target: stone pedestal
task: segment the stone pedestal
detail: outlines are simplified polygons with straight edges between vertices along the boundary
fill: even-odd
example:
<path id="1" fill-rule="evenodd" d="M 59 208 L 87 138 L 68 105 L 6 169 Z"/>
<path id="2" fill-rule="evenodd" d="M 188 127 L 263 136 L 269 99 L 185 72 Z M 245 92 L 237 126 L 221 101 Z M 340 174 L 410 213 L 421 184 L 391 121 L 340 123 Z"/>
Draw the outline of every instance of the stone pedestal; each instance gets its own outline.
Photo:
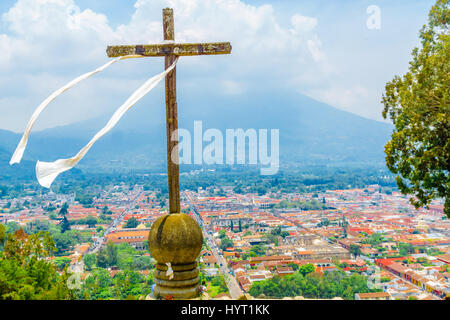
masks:
<path id="1" fill-rule="evenodd" d="M 154 298 L 171 296 L 175 299 L 192 299 L 198 297 L 200 293 L 198 289 L 199 285 L 199 270 L 196 260 L 201 250 L 203 239 L 201 230 L 195 220 L 186 214 L 176 213 L 166 215 L 157 219 L 152 226 L 149 235 L 149 248 L 152 255 L 157 261 L 156 268 L 154 275 L 155 286 L 153 292 Z M 173 271 L 173 278 L 166 274 L 168 269 L 166 263 L 170 263 Z"/>
<path id="2" fill-rule="evenodd" d="M 170 295 L 177 299 L 189 299 L 196 298 L 199 294 L 198 288 L 199 284 L 199 270 L 196 262 L 191 264 L 179 265 L 172 265 L 173 277 L 171 280 L 166 274 L 168 267 L 165 265 L 157 264 L 154 276 L 154 280 L 156 284 L 154 291 L 154 296 L 159 296 L 163 297 Z"/>

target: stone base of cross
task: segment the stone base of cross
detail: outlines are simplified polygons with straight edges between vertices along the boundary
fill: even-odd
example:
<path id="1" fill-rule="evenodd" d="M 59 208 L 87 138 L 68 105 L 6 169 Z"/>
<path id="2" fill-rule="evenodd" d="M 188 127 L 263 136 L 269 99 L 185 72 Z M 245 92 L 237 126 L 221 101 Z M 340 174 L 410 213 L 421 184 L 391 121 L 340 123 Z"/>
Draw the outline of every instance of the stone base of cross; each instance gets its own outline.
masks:
<path id="1" fill-rule="evenodd" d="M 153 291 L 154 298 L 188 299 L 197 297 L 200 293 L 199 286 L 199 272 L 197 260 L 203 244 L 203 237 L 201 229 L 193 218 L 180 212 L 178 144 L 178 136 L 174 133 L 178 129 L 176 91 L 176 67 L 167 74 L 165 81 L 167 151 L 169 202 L 169 214 L 159 218 L 152 225 L 149 236 L 149 248 L 152 255 L 157 261 L 154 277 L 156 285 Z M 230 54 L 232 45 L 228 42 L 206 43 L 175 43 L 173 9 L 167 8 L 163 10 L 163 32 L 166 43 L 162 44 L 144 45 L 110 46 L 106 49 L 109 57 L 116 57 L 130 55 L 140 55 L 150 57 L 165 56 L 165 68 L 168 69 L 179 56 Z"/>

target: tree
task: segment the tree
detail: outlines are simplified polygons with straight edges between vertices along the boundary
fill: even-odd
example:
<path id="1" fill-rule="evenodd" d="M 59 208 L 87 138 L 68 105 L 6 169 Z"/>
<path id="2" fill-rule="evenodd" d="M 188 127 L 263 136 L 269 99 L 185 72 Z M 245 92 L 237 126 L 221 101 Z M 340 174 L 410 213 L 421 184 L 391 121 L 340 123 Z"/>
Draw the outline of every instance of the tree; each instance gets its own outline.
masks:
<path id="1" fill-rule="evenodd" d="M 125 228 L 135 228 L 139 225 L 139 221 L 134 217 L 130 217 L 132 218 L 128 219 L 125 225 Z"/>
<path id="2" fill-rule="evenodd" d="M 286 267 L 290 267 L 295 271 L 299 270 L 299 265 L 295 263 L 292 262 L 286 265 L 288 266 Z"/>
<path id="3" fill-rule="evenodd" d="M 87 271 L 91 271 L 94 266 L 95 266 L 96 262 L 96 258 L 95 254 L 87 254 L 83 256 L 84 267 L 85 266 Z"/>
<path id="4" fill-rule="evenodd" d="M 6 236 L 6 227 L 2 224 L 0 224 L 0 246 L 2 246 L 5 240 Z"/>
<path id="5" fill-rule="evenodd" d="M 4 185 L 0 185 L 0 199 L 2 199 L 2 198 L 7 196 L 8 192 L 8 187 Z"/>
<path id="6" fill-rule="evenodd" d="M 96 259 L 96 263 L 98 267 L 102 268 L 106 268 L 108 267 L 108 263 L 105 250 L 100 250 L 97 252 Z"/>
<path id="7" fill-rule="evenodd" d="M 221 243 L 219 247 L 220 247 L 220 249 L 224 250 L 229 247 L 232 247 L 234 243 L 233 242 L 232 240 L 227 237 L 224 237 L 221 241 Z"/>
<path id="8" fill-rule="evenodd" d="M 112 211 L 109 210 L 108 206 L 105 205 L 102 210 L 102 214 L 104 215 L 108 215 L 112 214 Z"/>
<path id="9" fill-rule="evenodd" d="M 120 300 L 129 299 L 133 300 L 140 297 L 144 297 L 149 294 L 151 290 L 151 286 L 153 282 L 151 276 L 146 277 L 135 271 L 129 270 L 120 271 L 112 278 L 106 269 L 99 268 L 92 271 L 89 277 L 84 281 L 80 296 L 84 297 L 86 299 L 91 299 L 95 300 L 104 299 L 122 299 Z"/>
<path id="10" fill-rule="evenodd" d="M 402 256 L 406 256 L 410 254 L 410 253 L 414 253 L 414 248 L 410 243 L 406 243 L 400 242 L 398 246 L 399 248 L 399 254 Z"/>
<path id="11" fill-rule="evenodd" d="M 313 264 L 309 263 L 310 264 L 305 264 L 300 266 L 299 268 L 299 272 L 304 276 L 315 271 L 315 268 Z"/>
<path id="12" fill-rule="evenodd" d="M 73 246 L 74 242 L 69 232 L 65 233 L 57 233 L 53 235 L 53 239 L 57 248 L 59 254 L 63 254 L 67 251 Z"/>
<path id="13" fill-rule="evenodd" d="M 281 231 L 280 235 L 283 239 L 287 237 L 288 235 L 289 237 L 289 232 L 287 231 Z"/>
<path id="14" fill-rule="evenodd" d="M 234 193 L 241 194 L 243 193 L 242 187 L 239 185 L 238 185 L 234 187 L 233 190 Z"/>
<path id="15" fill-rule="evenodd" d="M 98 222 L 96 218 L 90 215 L 84 220 L 85 224 L 87 224 L 89 228 L 92 228 L 96 226 L 97 222 Z"/>
<path id="16" fill-rule="evenodd" d="M 384 106 L 383 115 L 385 119 L 389 116 L 395 127 L 391 139 L 385 146 L 386 160 L 387 167 L 394 173 L 398 175 L 396 180 L 401 193 L 414 195 L 410 201 L 416 208 L 427 205 L 435 198 L 445 198 L 444 212 L 450 218 L 450 179 L 449 175 L 450 161 L 450 34 L 450 0 L 438 0 L 429 13 L 428 24 L 423 26 L 420 32 L 421 48 L 413 49 L 409 70 L 403 77 L 395 76 L 393 80 L 387 83 L 382 100 Z"/>
<path id="17" fill-rule="evenodd" d="M 226 237 L 226 231 L 223 229 L 219 231 L 219 238 L 222 239 Z"/>
<path id="18" fill-rule="evenodd" d="M 29 222 L 25 227 L 25 231 L 30 234 L 32 233 L 36 233 L 40 231 L 49 231 L 50 229 L 50 225 L 47 221 L 43 220 L 36 220 Z"/>
<path id="19" fill-rule="evenodd" d="M 6 232 L 7 234 L 12 233 L 20 229 L 20 225 L 17 222 L 13 221 L 12 222 L 8 222 L 6 226 Z"/>
<path id="20" fill-rule="evenodd" d="M 272 229 L 270 233 L 275 236 L 279 236 L 281 232 L 281 227 L 279 226 L 277 227 L 276 227 L 273 229 Z"/>
<path id="21" fill-rule="evenodd" d="M 67 283 L 70 276 L 65 267 L 61 275 L 58 274 L 55 264 L 48 260 L 56 249 L 55 244 L 49 233 L 41 231 L 35 234 L 27 235 L 22 228 L 7 236 L 3 251 L 0 251 L 0 300 L 50 300 L 75 299 L 74 292 L 67 287 Z"/>
<path id="22" fill-rule="evenodd" d="M 79 202 L 84 206 L 90 206 L 93 202 L 93 195 L 91 194 L 79 194 L 77 193 L 75 200 Z"/>
<path id="23" fill-rule="evenodd" d="M 113 279 L 109 274 L 108 270 L 102 268 L 98 268 L 93 270 L 89 277 L 87 277 L 83 284 L 82 291 L 83 289 L 83 297 L 86 299 L 107 299 L 113 297 L 113 293 L 110 287 L 113 283 Z"/>
<path id="24" fill-rule="evenodd" d="M 255 253 L 256 256 L 260 256 L 265 255 L 266 251 L 265 250 L 262 246 L 258 245 L 254 245 L 250 251 L 254 253 Z"/>
<path id="25" fill-rule="evenodd" d="M 378 233 L 374 233 L 364 239 L 362 242 L 365 243 L 370 244 L 373 246 L 381 244 L 381 243 L 386 241 L 386 239 L 384 239 L 383 235 L 382 235 Z"/>
<path id="26" fill-rule="evenodd" d="M 56 257 L 54 261 L 54 262 L 60 271 L 62 271 L 65 267 L 70 265 L 71 259 L 67 257 Z"/>
<path id="27" fill-rule="evenodd" d="M 114 242 L 108 241 L 105 251 L 106 251 L 106 259 L 108 266 L 113 266 L 117 264 L 118 258 L 118 251 L 117 246 L 116 246 L 112 243 Z"/>
<path id="28" fill-rule="evenodd" d="M 355 244 L 350 244 L 350 248 L 349 249 L 350 253 L 354 255 L 356 257 L 360 255 L 361 255 L 361 251 L 360 246 L 359 246 Z"/>
<path id="29" fill-rule="evenodd" d="M 313 298 L 330 299 L 336 297 L 341 297 L 345 299 L 353 300 L 356 292 L 364 293 L 380 291 L 380 289 L 369 289 L 367 285 L 367 277 L 359 275 L 352 275 L 348 276 L 345 272 L 338 271 L 326 272 L 322 275 L 312 272 L 308 273 L 304 276 L 300 273 L 295 273 L 291 275 L 284 276 L 281 278 L 276 276 L 269 280 L 254 282 L 249 292 L 252 296 L 257 297 L 263 294 L 267 297 L 272 297 L 279 298 L 287 296 L 297 296 L 301 295 L 307 298 Z"/>
<path id="30" fill-rule="evenodd" d="M 278 247 L 278 236 L 275 235 L 271 233 L 266 233 L 264 236 L 264 240 L 265 238 L 266 242 L 270 243 L 274 243 L 276 247 L 277 245 Z"/>
<path id="31" fill-rule="evenodd" d="M 153 266 L 151 262 L 151 258 L 147 256 L 141 256 L 134 258 L 133 261 L 131 265 L 132 269 L 137 270 L 147 270 L 152 268 Z"/>
<path id="32" fill-rule="evenodd" d="M 70 223 L 65 215 L 64 217 L 60 224 L 61 228 L 61 233 L 63 233 L 71 229 L 70 224 Z"/>
<path id="33" fill-rule="evenodd" d="M 68 204 L 66 203 L 64 203 L 61 208 L 59 212 L 59 215 L 61 215 L 65 216 L 68 212 Z"/>
<path id="34" fill-rule="evenodd" d="M 257 192 L 259 196 L 262 196 L 266 194 L 267 192 L 267 191 L 266 187 L 262 186 L 260 186 L 257 188 Z"/>

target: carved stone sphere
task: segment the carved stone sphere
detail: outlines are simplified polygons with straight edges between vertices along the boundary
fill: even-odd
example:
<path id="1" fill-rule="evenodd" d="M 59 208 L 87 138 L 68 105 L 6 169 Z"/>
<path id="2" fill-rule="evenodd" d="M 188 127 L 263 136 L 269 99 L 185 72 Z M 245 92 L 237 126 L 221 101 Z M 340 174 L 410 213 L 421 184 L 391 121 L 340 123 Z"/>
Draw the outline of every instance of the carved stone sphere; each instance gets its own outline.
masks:
<path id="1" fill-rule="evenodd" d="M 174 265 L 181 264 L 189 264 L 194 262 L 199 255 L 202 247 L 203 237 L 201 229 L 195 220 L 187 214 L 179 213 L 173 213 L 161 217 L 156 220 L 151 227 L 148 240 L 149 244 L 149 249 L 152 255 L 159 263 L 164 264 L 169 262 Z"/>

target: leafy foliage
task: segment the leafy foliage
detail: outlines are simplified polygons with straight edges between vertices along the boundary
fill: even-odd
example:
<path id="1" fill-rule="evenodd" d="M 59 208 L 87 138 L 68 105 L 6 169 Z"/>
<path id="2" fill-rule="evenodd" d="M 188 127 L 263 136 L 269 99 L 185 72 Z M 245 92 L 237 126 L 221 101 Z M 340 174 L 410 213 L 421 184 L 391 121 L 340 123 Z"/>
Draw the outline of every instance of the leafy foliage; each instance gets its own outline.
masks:
<path id="1" fill-rule="evenodd" d="M 221 250 L 225 250 L 226 248 L 234 246 L 233 245 L 233 241 L 229 238 L 225 236 L 224 239 L 223 237 L 219 246 Z"/>
<path id="2" fill-rule="evenodd" d="M 356 257 L 357 256 L 361 255 L 361 250 L 360 246 L 355 244 L 351 244 L 349 248 L 350 253 Z"/>
<path id="3" fill-rule="evenodd" d="M 387 167 L 395 174 L 399 174 L 396 179 L 398 186 L 402 193 L 415 195 L 410 201 L 415 207 L 426 206 L 434 199 L 440 197 L 445 199 L 444 213 L 450 218 L 450 179 L 449 175 L 450 161 L 450 11 L 450 0 L 437 0 L 436 4 L 430 10 L 428 24 L 420 30 L 421 47 L 413 50 L 409 70 L 403 77 L 395 76 L 392 81 L 387 83 L 382 100 L 384 106 L 383 115 L 384 119 L 389 115 L 393 122 L 395 127 L 392 138 L 385 146 L 386 160 Z"/>
<path id="4" fill-rule="evenodd" d="M 61 233 L 63 233 L 70 230 L 71 229 L 70 224 L 70 223 L 65 215 L 64 217 L 60 224 L 61 228 Z"/>
<path id="5" fill-rule="evenodd" d="M 94 266 L 95 266 L 96 262 L 96 258 L 95 254 L 91 253 L 92 254 L 86 254 L 83 256 L 83 260 L 85 268 L 87 271 L 91 271 Z"/>
<path id="6" fill-rule="evenodd" d="M 75 200 L 79 202 L 84 206 L 87 207 L 93 204 L 93 199 L 94 195 L 90 194 L 82 193 L 77 193 Z"/>
<path id="7" fill-rule="evenodd" d="M 383 235 L 382 235 L 378 233 L 374 233 L 370 235 L 363 240 L 362 239 L 362 243 L 369 244 L 370 244 L 373 246 L 378 245 L 386 241 L 387 239 L 384 238 Z"/>
<path id="8" fill-rule="evenodd" d="M 132 218 L 128 219 L 124 227 L 127 228 L 135 228 L 139 225 L 139 221 L 134 217 L 130 217 Z"/>
<path id="9" fill-rule="evenodd" d="M 303 275 L 304 276 L 311 273 L 315 271 L 315 269 L 314 265 L 309 263 L 310 264 L 301 265 L 299 268 L 299 273 Z"/>
<path id="10" fill-rule="evenodd" d="M 402 256 L 406 256 L 410 254 L 415 252 L 415 250 L 413 246 L 409 243 L 405 243 L 401 242 L 398 244 L 399 254 Z"/>
<path id="11" fill-rule="evenodd" d="M 254 282 L 249 292 L 252 296 L 257 297 L 263 294 L 267 297 L 280 298 L 287 296 L 293 297 L 296 296 L 303 296 L 307 298 L 315 298 L 330 299 L 336 297 L 340 297 L 353 301 L 355 293 L 363 293 L 376 291 L 368 288 L 367 283 L 367 278 L 360 275 L 354 275 L 348 276 L 343 272 L 337 270 L 332 272 L 325 272 L 323 276 L 314 272 L 303 275 L 299 272 L 295 272 L 294 274 L 281 277 L 276 276 L 269 280 Z"/>
<path id="12" fill-rule="evenodd" d="M 118 249 L 116 245 L 115 245 L 110 241 L 108 241 L 108 242 L 105 249 L 98 251 L 96 258 L 97 266 L 104 268 L 115 266 L 117 265 L 118 259 Z"/>
<path id="13" fill-rule="evenodd" d="M 66 203 L 64 203 L 61 208 L 59 212 L 59 214 L 65 216 L 68 212 L 68 204 Z"/>
<path id="14" fill-rule="evenodd" d="M 6 237 L 6 227 L 2 224 L 0 224 L 0 246 L 3 245 L 4 242 Z"/>
<path id="15" fill-rule="evenodd" d="M 124 299 L 137 298 L 148 295 L 151 291 L 151 285 L 154 284 L 151 272 L 148 276 L 145 276 L 136 271 L 129 270 L 119 271 L 113 278 L 106 269 L 98 268 L 93 270 L 88 278 L 84 282 L 80 293 L 79 294 L 80 298 L 88 300 Z"/>
<path id="16" fill-rule="evenodd" d="M 8 235 L 3 249 L 0 253 L 0 299 L 5 300 L 37 300 L 50 299 L 54 300 L 67 299 L 74 299 L 74 294 L 67 286 L 67 281 L 70 275 L 64 267 L 62 275 L 58 274 L 56 265 L 50 261 L 48 259 L 56 249 L 55 243 L 49 233 L 41 231 L 35 234 L 27 235 L 22 228 Z"/>
<path id="17" fill-rule="evenodd" d="M 323 210 L 329 208 L 326 204 L 315 199 L 310 200 L 312 201 L 298 201 L 290 202 L 286 200 L 283 200 L 278 203 L 273 207 L 275 208 L 298 208 L 302 210 Z"/>

